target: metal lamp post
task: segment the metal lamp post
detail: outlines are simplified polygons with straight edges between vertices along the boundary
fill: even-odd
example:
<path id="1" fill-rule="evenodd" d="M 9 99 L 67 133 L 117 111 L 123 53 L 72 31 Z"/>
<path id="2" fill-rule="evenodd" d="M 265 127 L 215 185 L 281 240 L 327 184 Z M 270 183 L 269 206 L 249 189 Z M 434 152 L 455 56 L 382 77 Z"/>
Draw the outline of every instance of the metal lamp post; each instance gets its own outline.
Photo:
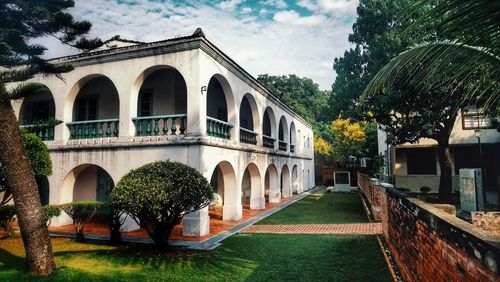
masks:
<path id="1" fill-rule="evenodd" d="M 481 135 L 481 130 L 477 129 L 474 131 L 474 135 L 477 137 L 479 147 L 480 163 L 481 173 L 481 177 L 483 189 L 483 200 L 485 204 L 486 202 L 486 198 L 485 179 L 485 170 L 483 166 L 483 156 L 482 152 Z"/>

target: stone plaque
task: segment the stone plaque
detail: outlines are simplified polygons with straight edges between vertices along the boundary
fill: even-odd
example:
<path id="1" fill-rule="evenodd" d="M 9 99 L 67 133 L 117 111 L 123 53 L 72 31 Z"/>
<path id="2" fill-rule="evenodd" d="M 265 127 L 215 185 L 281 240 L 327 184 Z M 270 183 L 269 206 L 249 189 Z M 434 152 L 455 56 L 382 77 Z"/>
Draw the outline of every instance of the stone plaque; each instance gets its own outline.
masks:
<path id="1" fill-rule="evenodd" d="M 480 211 L 484 210 L 483 195 L 482 178 L 481 169 L 460 169 L 459 175 L 460 179 L 460 198 L 461 210 L 469 212 L 476 211 Z"/>
<path id="2" fill-rule="evenodd" d="M 346 171 L 343 171 L 339 172 L 335 171 L 334 174 L 334 186 L 336 191 L 345 192 L 349 192 L 351 191 L 350 172 Z"/>

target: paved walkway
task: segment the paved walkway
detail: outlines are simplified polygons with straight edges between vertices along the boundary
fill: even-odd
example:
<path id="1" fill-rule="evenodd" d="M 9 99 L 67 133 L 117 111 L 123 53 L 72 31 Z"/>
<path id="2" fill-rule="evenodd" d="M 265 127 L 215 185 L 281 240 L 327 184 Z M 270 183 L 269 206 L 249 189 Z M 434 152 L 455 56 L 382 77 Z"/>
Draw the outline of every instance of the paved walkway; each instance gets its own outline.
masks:
<path id="1" fill-rule="evenodd" d="M 381 223 L 360 223 L 358 224 L 311 224 L 289 225 L 253 225 L 244 229 L 239 233 L 259 233 L 282 234 L 356 234 L 367 235 L 382 234 L 382 227 Z"/>

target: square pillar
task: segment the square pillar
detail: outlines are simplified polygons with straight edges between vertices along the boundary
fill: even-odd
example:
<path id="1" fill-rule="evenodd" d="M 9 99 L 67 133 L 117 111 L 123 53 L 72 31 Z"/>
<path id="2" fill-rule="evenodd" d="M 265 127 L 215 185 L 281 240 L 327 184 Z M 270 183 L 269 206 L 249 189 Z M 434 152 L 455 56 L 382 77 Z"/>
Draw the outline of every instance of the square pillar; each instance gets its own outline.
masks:
<path id="1" fill-rule="evenodd" d="M 183 221 L 183 236 L 190 236 L 199 237 L 204 236 L 210 233 L 210 218 L 208 214 L 208 206 L 204 208 L 185 215 Z"/>

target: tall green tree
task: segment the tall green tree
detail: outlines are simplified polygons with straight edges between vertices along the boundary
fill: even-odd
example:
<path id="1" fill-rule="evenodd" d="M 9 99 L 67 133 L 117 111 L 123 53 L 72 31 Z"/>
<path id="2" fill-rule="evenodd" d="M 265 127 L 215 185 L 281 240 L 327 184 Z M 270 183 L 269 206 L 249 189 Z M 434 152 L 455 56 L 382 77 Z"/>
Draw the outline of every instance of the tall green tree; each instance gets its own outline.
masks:
<path id="1" fill-rule="evenodd" d="M 66 44 L 85 50 L 92 49 L 102 44 L 99 39 L 88 39 L 84 37 L 90 29 L 91 25 L 88 21 L 76 21 L 65 10 L 74 6 L 74 2 L 69 0 L 6 0 L 0 2 L 0 149 L 0 162 L 5 169 L 6 180 L 11 188 L 16 210 L 17 217 L 26 252 L 26 263 L 29 273 L 37 275 L 46 275 L 51 273 L 55 268 L 51 245 L 47 227 L 42 217 L 42 211 L 35 176 L 24 148 L 18 123 L 10 101 L 22 99 L 48 90 L 45 86 L 35 83 L 29 83 L 21 84 L 14 88 L 8 87 L 6 83 L 24 81 L 30 79 L 36 74 L 57 76 L 72 69 L 70 65 L 55 65 L 41 58 L 46 49 L 43 45 L 34 43 L 34 39 L 46 36 L 54 37 Z"/>
<path id="2" fill-rule="evenodd" d="M 356 46 L 345 52 L 343 57 L 335 58 L 333 67 L 337 75 L 333 85 L 329 103 L 331 111 L 328 119 L 332 120 L 341 115 L 345 118 L 349 118 L 357 120 L 362 120 L 366 118 L 366 114 L 360 106 L 360 98 L 366 86 L 378 71 L 395 56 L 405 50 L 410 46 L 421 41 L 422 36 L 431 36 L 425 31 L 430 28 L 430 24 L 426 23 L 421 24 L 410 34 L 401 37 L 402 32 L 407 29 L 411 22 L 422 14 L 427 7 L 423 7 L 408 18 L 407 12 L 414 4 L 414 0 L 401 0 L 397 1 L 389 0 L 361 0 L 357 9 L 358 16 L 353 26 L 353 31 L 347 40 Z"/>
<path id="3" fill-rule="evenodd" d="M 257 76 L 257 80 L 261 83 L 272 93 L 286 105 L 301 116 L 305 118 L 313 127 L 316 134 L 324 135 L 324 134 L 328 129 L 328 123 L 329 121 L 327 117 L 329 111 L 328 107 L 329 91 L 324 91 L 320 90 L 318 85 L 311 78 L 302 78 L 292 74 L 288 75 L 276 76 L 265 74 Z"/>
<path id="4" fill-rule="evenodd" d="M 435 1 L 423 0 L 411 8 L 412 12 L 426 6 L 432 6 L 412 24 L 406 31 L 402 32 L 402 36 L 408 36 L 419 24 L 431 22 L 433 26 L 432 32 L 438 37 L 424 37 L 419 45 L 399 54 L 380 70 L 368 85 L 365 91 L 368 103 L 392 137 L 393 143 L 416 142 L 423 137 L 434 139 L 438 144 L 438 158 L 441 170 L 439 190 L 439 199 L 443 202 L 449 202 L 452 190 L 451 182 L 452 168 L 449 147 L 449 139 L 459 109 L 473 105 L 484 108 L 490 113 L 498 116 L 500 96 L 500 30 L 498 26 L 500 11 L 500 4 L 496 1 L 474 0 L 444 0 L 432 5 Z"/>

